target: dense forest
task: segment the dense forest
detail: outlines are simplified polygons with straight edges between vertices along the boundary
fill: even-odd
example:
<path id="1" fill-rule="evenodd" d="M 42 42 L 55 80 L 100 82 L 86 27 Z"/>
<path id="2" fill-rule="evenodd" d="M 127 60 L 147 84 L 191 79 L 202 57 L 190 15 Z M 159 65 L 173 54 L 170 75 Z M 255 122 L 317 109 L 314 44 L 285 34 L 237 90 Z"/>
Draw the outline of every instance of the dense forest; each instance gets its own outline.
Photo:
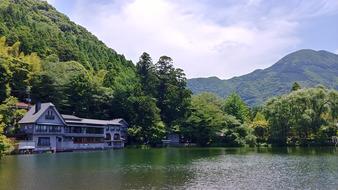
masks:
<path id="1" fill-rule="evenodd" d="M 18 120 L 24 115 L 25 111 L 16 108 L 16 102 L 53 102 L 61 113 L 100 119 L 124 118 L 130 125 L 128 131 L 130 144 L 157 146 L 170 134 L 179 134 L 182 142 L 193 143 L 202 146 L 251 146 L 268 144 L 285 145 L 296 145 L 329 144 L 331 137 L 337 135 L 338 99 L 338 92 L 323 87 L 309 88 L 302 89 L 300 85 L 295 83 L 289 94 L 273 98 L 259 107 L 251 108 L 234 92 L 224 99 L 210 93 L 204 93 L 194 96 L 187 87 L 187 80 L 183 70 L 174 67 L 174 60 L 167 56 L 163 56 L 154 62 L 149 54 L 143 52 L 138 62 L 134 64 L 106 46 L 86 30 L 72 22 L 45 2 L 34 0 L 3 0 L 0 4 L 0 70 L 0 152 L 10 151 L 13 143 L 5 136 L 10 136 L 18 130 Z"/>

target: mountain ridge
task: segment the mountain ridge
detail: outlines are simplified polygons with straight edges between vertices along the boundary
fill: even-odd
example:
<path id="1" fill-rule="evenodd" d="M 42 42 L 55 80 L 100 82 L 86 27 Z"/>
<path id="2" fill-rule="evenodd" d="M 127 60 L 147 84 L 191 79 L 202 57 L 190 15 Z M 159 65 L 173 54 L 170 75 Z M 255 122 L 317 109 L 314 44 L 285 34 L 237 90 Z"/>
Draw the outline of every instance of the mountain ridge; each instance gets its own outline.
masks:
<path id="1" fill-rule="evenodd" d="M 222 80 L 217 77 L 199 78 L 188 79 L 188 86 L 194 94 L 198 94 L 202 92 L 211 92 L 223 97 L 225 97 L 234 92 L 238 93 L 244 100 L 248 104 L 252 106 L 261 104 L 272 96 L 276 96 L 284 94 L 290 91 L 291 87 L 294 82 L 298 82 L 305 87 L 312 87 L 320 84 L 330 88 L 338 89 L 338 55 L 324 50 L 317 51 L 310 49 L 301 49 L 285 56 L 271 66 L 265 69 L 257 69 L 250 73 L 240 76 L 233 77 L 229 79 Z"/>

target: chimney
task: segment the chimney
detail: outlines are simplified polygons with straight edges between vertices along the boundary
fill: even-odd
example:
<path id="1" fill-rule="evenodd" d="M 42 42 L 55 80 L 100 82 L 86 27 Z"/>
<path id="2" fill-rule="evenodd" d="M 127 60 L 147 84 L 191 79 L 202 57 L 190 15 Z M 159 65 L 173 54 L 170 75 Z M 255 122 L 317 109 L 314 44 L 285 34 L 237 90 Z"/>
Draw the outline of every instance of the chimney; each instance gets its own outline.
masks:
<path id="1" fill-rule="evenodd" d="M 41 102 L 37 102 L 35 105 L 35 113 L 33 114 L 36 114 L 41 108 Z"/>

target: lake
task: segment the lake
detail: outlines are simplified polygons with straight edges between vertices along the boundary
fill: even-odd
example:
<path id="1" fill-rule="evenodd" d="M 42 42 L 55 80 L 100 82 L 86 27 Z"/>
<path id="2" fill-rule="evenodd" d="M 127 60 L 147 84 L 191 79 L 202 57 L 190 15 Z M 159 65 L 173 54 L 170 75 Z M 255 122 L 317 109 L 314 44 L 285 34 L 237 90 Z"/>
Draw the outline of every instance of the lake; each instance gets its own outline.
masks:
<path id="1" fill-rule="evenodd" d="M 165 149 L 128 149 L 104 151 L 30 155 L 8 156 L 0 161 L 0 190 L 40 190 L 79 189 L 83 190 L 128 189 L 338 189 L 338 148 L 169 148 Z"/>

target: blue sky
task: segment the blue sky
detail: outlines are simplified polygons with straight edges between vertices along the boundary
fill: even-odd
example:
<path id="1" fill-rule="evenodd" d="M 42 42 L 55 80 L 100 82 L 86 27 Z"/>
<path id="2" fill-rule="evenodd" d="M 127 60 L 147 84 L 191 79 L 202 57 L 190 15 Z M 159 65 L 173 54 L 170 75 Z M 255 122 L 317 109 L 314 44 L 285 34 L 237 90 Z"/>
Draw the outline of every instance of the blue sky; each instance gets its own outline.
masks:
<path id="1" fill-rule="evenodd" d="M 183 69 L 189 78 L 215 76 L 225 79 L 245 74 L 257 69 L 262 69 L 270 66 L 287 54 L 300 49 L 326 50 L 338 54 L 338 0 L 229 0 L 103 0 L 47 0 L 60 11 L 67 15 L 70 19 L 86 28 L 109 46 L 137 63 L 138 58 L 144 51 L 149 53 L 155 62 L 162 55 L 167 55 L 173 58 L 175 66 Z"/>

